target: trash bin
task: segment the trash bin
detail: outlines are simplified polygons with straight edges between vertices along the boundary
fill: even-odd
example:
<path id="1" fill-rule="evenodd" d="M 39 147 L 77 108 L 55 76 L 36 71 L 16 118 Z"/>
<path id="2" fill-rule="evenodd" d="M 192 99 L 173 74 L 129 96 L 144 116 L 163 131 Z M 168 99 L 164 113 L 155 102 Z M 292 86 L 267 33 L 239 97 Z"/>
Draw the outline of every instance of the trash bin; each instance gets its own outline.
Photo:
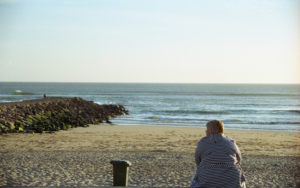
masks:
<path id="1" fill-rule="evenodd" d="M 109 162 L 113 165 L 113 186 L 128 186 L 128 167 L 132 166 L 131 165 L 131 162 L 124 160 L 113 160 Z"/>

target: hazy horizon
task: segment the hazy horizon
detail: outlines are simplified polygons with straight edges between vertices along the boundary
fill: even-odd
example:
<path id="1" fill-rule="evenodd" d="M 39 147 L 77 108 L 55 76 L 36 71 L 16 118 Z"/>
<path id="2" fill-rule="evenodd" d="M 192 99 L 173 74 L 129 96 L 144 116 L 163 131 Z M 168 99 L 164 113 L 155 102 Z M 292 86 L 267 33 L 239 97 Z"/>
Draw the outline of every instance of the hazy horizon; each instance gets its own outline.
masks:
<path id="1" fill-rule="evenodd" d="M 0 83 L 60 83 L 65 84 L 63 83 L 69 84 L 67 83 L 73 84 L 71 83 L 78 84 L 190 84 L 194 85 L 192 84 L 198 85 L 196 84 L 203 85 L 300 85 L 300 83 L 237 83 L 239 82 L 233 83 L 221 83 L 223 82 L 215 83 L 207 83 L 193 82 L 195 83 L 189 82 L 184 82 L 186 83 L 180 82 L 87 82 L 89 81 L 83 82 L 76 82 L 68 81 L 70 82 L 60 81 L 0 81 Z"/>
<path id="2" fill-rule="evenodd" d="M 33 0 L 0 0 L 0 82 L 47 82 L 112 83 L 199 83 L 208 84 L 212 83 L 229 84 L 300 84 L 300 57 L 299 0 L 264 0 L 258 1 L 236 0 L 185 1 L 179 0 L 154 1 L 132 0 L 107 0 L 69 1 L 47 0 L 43 1 Z"/>

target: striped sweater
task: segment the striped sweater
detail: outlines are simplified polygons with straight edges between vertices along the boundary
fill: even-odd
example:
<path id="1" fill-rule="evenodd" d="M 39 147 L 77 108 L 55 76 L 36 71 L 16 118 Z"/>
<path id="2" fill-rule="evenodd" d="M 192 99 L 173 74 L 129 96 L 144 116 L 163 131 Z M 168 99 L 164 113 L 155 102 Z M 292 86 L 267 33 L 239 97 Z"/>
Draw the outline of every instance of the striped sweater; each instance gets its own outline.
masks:
<path id="1" fill-rule="evenodd" d="M 192 187 L 215 188 L 219 187 L 226 188 L 238 188 L 245 187 L 245 178 L 243 174 L 242 170 L 240 166 L 241 162 L 241 154 L 239 149 L 234 140 L 221 134 L 210 134 L 212 135 L 203 138 L 199 141 L 195 153 L 195 160 L 197 167 L 191 186 Z"/>

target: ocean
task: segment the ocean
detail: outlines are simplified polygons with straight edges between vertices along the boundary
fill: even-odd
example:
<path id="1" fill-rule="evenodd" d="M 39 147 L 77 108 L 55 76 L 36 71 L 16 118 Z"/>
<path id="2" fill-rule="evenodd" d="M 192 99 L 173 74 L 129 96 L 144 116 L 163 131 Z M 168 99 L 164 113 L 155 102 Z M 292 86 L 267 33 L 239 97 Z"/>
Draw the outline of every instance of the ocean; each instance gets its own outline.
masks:
<path id="1" fill-rule="evenodd" d="M 114 124 L 123 125 L 145 125 L 200 127 L 205 127 L 206 122 L 213 119 L 219 119 L 223 121 L 226 129 L 253 130 L 271 131 L 292 132 L 300 132 L 300 85 L 255 84 L 158 84 L 112 83 L 26 83 L 0 82 L 0 103 L 11 102 L 42 98 L 44 93 L 48 96 L 79 97 L 100 104 L 120 104 L 125 106 L 129 111 L 129 115 L 119 117 L 111 120 Z"/>

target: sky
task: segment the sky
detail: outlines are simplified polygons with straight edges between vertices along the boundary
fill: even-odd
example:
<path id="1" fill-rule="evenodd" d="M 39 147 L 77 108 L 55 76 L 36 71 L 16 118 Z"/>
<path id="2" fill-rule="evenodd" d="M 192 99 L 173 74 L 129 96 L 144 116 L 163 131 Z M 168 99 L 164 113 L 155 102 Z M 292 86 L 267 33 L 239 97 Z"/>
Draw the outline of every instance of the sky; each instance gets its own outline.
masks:
<path id="1" fill-rule="evenodd" d="M 300 57 L 299 18 L 300 0 L 126 0 L 82 0 L 78 1 L 56 0 L 0 0 L 0 81 L 67 82 L 124 82 L 153 83 L 294 83 L 300 84 Z"/>

